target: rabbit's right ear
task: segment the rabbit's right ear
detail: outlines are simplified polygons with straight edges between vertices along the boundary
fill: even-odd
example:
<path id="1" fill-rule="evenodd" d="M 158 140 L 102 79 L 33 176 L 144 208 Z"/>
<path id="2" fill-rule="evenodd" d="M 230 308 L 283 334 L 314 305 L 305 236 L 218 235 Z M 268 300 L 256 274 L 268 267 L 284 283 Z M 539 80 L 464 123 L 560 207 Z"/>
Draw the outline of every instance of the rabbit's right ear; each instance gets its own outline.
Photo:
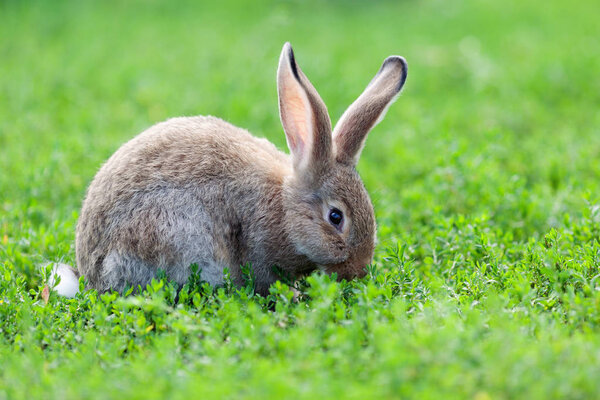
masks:
<path id="1" fill-rule="evenodd" d="M 292 48 L 289 43 L 285 43 L 280 57 L 277 78 L 280 117 L 293 160 L 296 173 L 301 177 L 311 183 L 323 176 L 333 160 L 332 151 L 331 122 L 325 105 L 315 89 L 296 63 Z"/>
<path id="2" fill-rule="evenodd" d="M 399 56 L 391 56 L 386 59 L 378 72 L 361 95 L 346 111 L 342 116 L 334 129 L 333 134 L 336 161 L 345 164 L 356 165 L 368 133 L 383 118 L 388 107 L 397 97 L 405 82 L 407 74 L 407 65 L 405 59 Z"/>

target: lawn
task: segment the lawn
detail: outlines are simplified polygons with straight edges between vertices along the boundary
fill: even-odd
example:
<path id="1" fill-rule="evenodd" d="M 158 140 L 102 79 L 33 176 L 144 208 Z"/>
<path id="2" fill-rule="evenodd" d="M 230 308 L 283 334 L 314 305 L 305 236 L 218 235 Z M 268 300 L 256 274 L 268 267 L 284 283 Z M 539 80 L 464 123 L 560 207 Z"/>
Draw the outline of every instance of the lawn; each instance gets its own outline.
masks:
<path id="1" fill-rule="evenodd" d="M 0 399 L 163 398 L 320 398 L 588 399 L 600 397 L 600 30 L 598 0 L 416 1 L 203 2 L 131 1 L 6 1 L 0 1 Z M 160 277 L 141 294 L 125 296 L 84 291 L 72 300 L 42 293 L 49 271 L 39 267 L 50 260 L 75 264 L 74 229 L 86 188 L 101 164 L 124 142 L 150 125 L 176 115 L 216 115 L 286 148 L 278 114 L 275 75 L 279 53 L 285 40 L 293 44 L 298 62 L 328 105 L 333 123 L 362 91 L 388 54 L 402 54 L 410 64 L 406 87 L 383 121 L 371 132 L 358 167 L 373 200 L 378 224 L 378 243 L 373 264 L 364 280 L 340 283 L 318 272 L 297 284 L 298 302 L 288 284 L 276 283 L 267 298 L 255 295 L 251 288 L 213 287 L 194 279 L 180 290 Z"/>

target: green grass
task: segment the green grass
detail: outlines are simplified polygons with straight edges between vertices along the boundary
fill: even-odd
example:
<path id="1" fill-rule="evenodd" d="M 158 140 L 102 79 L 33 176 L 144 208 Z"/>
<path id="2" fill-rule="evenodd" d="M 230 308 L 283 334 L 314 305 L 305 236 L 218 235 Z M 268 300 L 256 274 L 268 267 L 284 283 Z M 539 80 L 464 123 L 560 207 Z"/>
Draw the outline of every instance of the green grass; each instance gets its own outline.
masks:
<path id="1" fill-rule="evenodd" d="M 600 394 L 600 59 L 598 1 L 422 1 L 394 2 L 219 2 L 219 6 L 194 2 L 122 1 L 0 1 L 0 399 L 65 398 L 417 398 L 496 399 L 599 398 Z M 379 244 L 370 274 L 361 281 L 338 283 L 317 272 L 300 284 L 301 299 L 294 303 L 289 286 L 276 284 L 268 298 L 255 297 L 250 289 L 214 288 L 192 281 L 175 300 L 174 286 L 159 279 L 138 296 L 84 292 L 75 299 L 41 297 L 47 272 L 38 267 L 47 260 L 74 263 L 74 228 L 84 193 L 96 170 L 122 143 L 150 125 L 172 116 L 206 114 L 219 116 L 285 147 L 277 111 L 275 71 L 281 45 L 289 40 L 294 46 L 299 63 L 322 95 L 335 122 L 390 54 L 402 54 L 410 64 L 406 90 L 369 137 L 359 168 L 377 210 Z"/>

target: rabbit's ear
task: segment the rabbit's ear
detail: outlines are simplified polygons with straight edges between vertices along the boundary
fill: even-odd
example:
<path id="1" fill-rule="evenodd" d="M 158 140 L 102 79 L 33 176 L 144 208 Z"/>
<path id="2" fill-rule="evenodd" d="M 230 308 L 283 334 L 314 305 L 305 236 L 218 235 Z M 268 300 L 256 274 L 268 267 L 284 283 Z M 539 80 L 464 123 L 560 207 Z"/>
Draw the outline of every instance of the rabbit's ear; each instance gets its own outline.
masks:
<path id="1" fill-rule="evenodd" d="M 302 176 L 311 179 L 323 176 L 326 170 L 333 160 L 332 153 L 331 122 L 325 105 L 315 89 L 296 63 L 291 44 L 285 43 L 280 58 L 277 76 L 280 118 L 284 129 L 288 145 L 293 159 L 295 171 Z"/>
<path id="2" fill-rule="evenodd" d="M 389 106 L 397 97 L 405 82 L 407 74 L 407 65 L 405 59 L 399 56 L 391 56 L 386 59 L 378 72 L 360 96 L 344 113 L 337 124 L 333 132 L 334 147 L 336 161 L 346 164 L 356 165 L 368 133 L 374 126 L 382 120 Z"/>

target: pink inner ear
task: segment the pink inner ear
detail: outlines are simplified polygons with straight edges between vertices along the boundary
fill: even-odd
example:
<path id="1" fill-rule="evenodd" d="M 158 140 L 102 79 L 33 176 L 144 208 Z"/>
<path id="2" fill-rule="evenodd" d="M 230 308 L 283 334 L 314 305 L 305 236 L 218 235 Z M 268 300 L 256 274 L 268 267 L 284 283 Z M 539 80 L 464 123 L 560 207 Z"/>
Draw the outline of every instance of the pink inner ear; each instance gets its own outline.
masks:
<path id="1" fill-rule="evenodd" d="M 304 152 L 312 137 L 312 118 L 310 105 L 308 99 L 299 84 L 293 81 L 290 75 L 290 79 L 286 81 L 281 90 L 282 97 L 283 121 L 285 133 L 291 150 L 296 157 L 304 157 Z"/>

